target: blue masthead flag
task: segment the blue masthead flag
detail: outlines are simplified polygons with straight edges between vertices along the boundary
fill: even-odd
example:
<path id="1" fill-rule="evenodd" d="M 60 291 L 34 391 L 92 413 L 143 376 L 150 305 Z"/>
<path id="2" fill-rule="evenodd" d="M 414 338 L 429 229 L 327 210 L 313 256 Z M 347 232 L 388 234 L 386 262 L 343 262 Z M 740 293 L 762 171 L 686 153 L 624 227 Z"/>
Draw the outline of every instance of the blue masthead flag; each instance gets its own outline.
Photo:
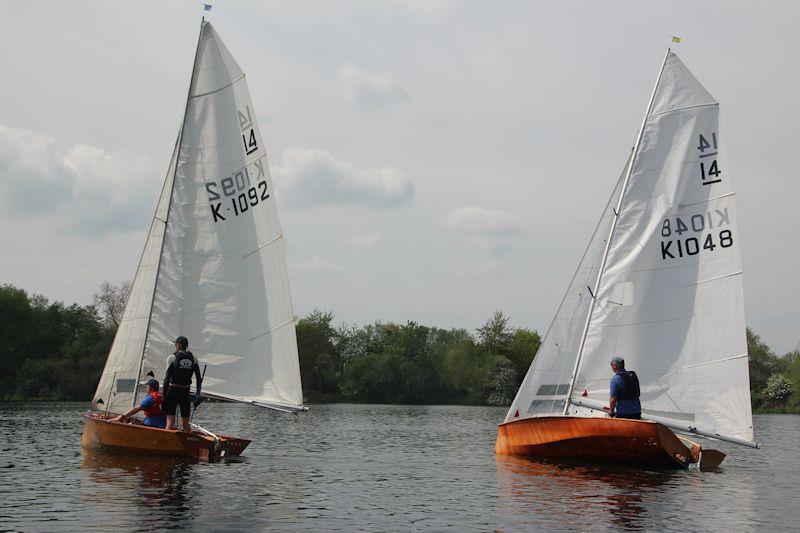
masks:
<path id="1" fill-rule="evenodd" d="M 209 11 L 211 10 L 213 6 L 209 4 L 203 4 L 204 11 Z"/>

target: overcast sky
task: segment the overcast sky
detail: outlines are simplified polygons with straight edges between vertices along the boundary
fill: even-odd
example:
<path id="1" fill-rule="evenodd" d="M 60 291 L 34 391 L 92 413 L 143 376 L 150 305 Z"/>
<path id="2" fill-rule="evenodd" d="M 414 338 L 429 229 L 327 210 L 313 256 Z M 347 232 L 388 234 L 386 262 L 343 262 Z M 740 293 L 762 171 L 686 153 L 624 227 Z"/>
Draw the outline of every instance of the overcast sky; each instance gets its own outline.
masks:
<path id="1" fill-rule="evenodd" d="M 800 339 L 799 175 L 794 157 L 800 147 L 796 24 L 800 14 L 798 2 L 666 1 L 288 1 L 216 2 L 209 18 L 245 72 L 268 151 L 286 243 L 296 313 L 302 316 L 316 308 L 334 311 L 338 322 L 417 321 L 431 326 L 476 328 L 500 308 L 518 325 L 545 331 L 633 143 L 663 56 L 673 33 L 684 39 L 674 50 L 721 104 L 721 135 L 727 146 L 729 174 L 736 185 L 743 258 L 747 322 L 779 354 L 796 348 Z M 201 1 L 0 1 L 0 228 L 0 280 L 64 302 L 88 303 L 102 282 L 132 280 L 182 116 L 201 15 Z"/>

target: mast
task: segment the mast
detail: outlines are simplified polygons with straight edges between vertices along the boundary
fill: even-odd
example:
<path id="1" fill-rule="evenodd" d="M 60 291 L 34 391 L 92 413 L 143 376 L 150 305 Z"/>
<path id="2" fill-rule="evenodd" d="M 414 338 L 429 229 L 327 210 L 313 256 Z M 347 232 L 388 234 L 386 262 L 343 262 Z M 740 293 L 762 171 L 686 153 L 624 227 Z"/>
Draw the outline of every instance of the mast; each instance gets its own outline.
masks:
<path id="1" fill-rule="evenodd" d="M 156 276 L 150 301 L 150 310 L 140 355 L 140 360 L 139 369 L 135 378 L 134 390 L 131 407 L 136 407 L 138 392 L 138 383 L 142 368 L 152 317 L 152 311 L 159 278 L 169 216 L 171 208 L 175 185 L 175 178 L 177 171 L 180 158 L 182 138 L 186 123 L 186 119 L 197 66 L 197 58 L 203 33 L 203 29 L 206 23 L 202 16 L 200 29 L 193 64 L 183 117 L 177 140 L 177 149 L 175 152 L 175 166 L 173 170 L 166 215 L 164 221 L 164 227 L 156 270 Z"/>
<path id="2" fill-rule="evenodd" d="M 639 130 L 617 204 L 609 233 L 605 246 L 597 277 L 591 294 L 592 298 L 589 307 L 587 317 L 582 334 L 578 352 L 564 406 L 563 414 L 567 415 L 577 375 L 579 370 L 594 307 L 600 284 L 605 268 L 612 237 L 617 226 L 621 207 L 639 150 L 645 127 L 653 106 L 656 93 L 671 49 L 668 47 L 661 65 L 657 79 L 653 88 L 645 115 Z"/>

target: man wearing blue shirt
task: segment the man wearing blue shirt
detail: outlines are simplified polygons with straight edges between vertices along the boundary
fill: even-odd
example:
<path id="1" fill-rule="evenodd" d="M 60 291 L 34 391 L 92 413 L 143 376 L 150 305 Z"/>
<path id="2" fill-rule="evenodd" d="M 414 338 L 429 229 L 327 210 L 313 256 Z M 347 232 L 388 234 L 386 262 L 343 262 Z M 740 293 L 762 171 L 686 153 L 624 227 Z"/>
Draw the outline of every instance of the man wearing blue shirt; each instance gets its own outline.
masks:
<path id="1" fill-rule="evenodd" d="M 110 421 L 118 422 L 143 410 L 145 416 L 143 423 L 146 426 L 161 428 L 165 428 L 166 424 L 166 416 L 162 411 L 160 406 L 162 398 L 159 392 L 159 382 L 155 379 L 150 379 L 147 384 L 148 386 L 148 393 L 142 400 L 139 406 L 131 409 L 124 414 L 111 419 Z"/>
<path id="2" fill-rule="evenodd" d="M 641 407 L 639 396 L 640 395 L 638 378 L 634 372 L 625 370 L 625 361 L 620 356 L 616 356 L 611 359 L 610 365 L 614 373 L 610 383 L 610 391 L 609 414 L 611 417 L 631 419 L 641 419 Z"/>

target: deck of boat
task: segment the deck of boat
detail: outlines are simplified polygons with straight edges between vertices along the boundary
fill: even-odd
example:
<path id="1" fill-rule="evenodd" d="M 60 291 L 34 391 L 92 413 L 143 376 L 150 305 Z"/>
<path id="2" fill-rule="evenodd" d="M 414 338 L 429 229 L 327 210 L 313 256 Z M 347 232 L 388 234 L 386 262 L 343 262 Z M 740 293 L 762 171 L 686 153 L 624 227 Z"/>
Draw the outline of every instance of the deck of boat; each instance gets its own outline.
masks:
<path id="1" fill-rule="evenodd" d="M 98 448 L 114 449 L 127 452 L 173 456 L 204 460 L 213 460 L 223 457 L 240 455 L 252 441 L 225 435 L 218 435 L 219 443 L 213 437 L 197 431 L 189 432 L 175 431 L 145 426 L 137 420 L 130 422 L 119 422 L 111 421 L 112 416 L 96 412 L 86 412 L 84 416 L 84 427 L 82 441 L 82 446 L 89 449 Z"/>
<path id="2" fill-rule="evenodd" d="M 671 430 L 659 423 L 641 420 L 568 416 L 541 416 L 510 421 L 499 426 L 495 450 L 498 454 L 532 457 L 542 459 L 620 463 L 655 468 L 686 468 L 693 459 L 693 452 Z"/>

